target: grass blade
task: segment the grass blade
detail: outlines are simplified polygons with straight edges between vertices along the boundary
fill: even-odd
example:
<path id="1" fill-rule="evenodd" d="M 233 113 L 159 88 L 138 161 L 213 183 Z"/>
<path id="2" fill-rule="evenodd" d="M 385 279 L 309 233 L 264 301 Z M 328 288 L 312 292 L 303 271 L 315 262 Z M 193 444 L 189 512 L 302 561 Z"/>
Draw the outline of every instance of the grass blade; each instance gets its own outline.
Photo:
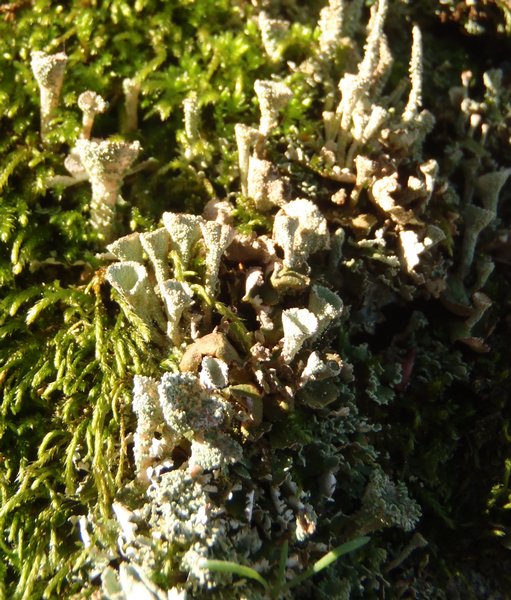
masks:
<path id="1" fill-rule="evenodd" d="M 339 558 L 344 555 L 352 552 L 367 544 L 370 539 L 368 536 L 362 536 L 338 546 L 326 554 L 303 573 L 292 580 L 283 586 L 284 590 L 294 587 L 305 580 L 324 569 L 334 562 Z"/>
<path id="2" fill-rule="evenodd" d="M 202 568 L 206 568 L 212 571 L 235 574 L 240 576 L 258 581 L 264 588 L 269 593 L 269 586 L 265 579 L 255 570 L 249 567 L 244 566 L 234 562 L 218 560 L 203 560 L 200 565 Z"/>
<path id="3" fill-rule="evenodd" d="M 288 542 L 289 541 L 285 540 L 281 548 L 277 577 L 277 579 L 273 593 L 273 597 L 278 598 L 283 585 L 285 584 L 285 572 L 288 555 Z"/>

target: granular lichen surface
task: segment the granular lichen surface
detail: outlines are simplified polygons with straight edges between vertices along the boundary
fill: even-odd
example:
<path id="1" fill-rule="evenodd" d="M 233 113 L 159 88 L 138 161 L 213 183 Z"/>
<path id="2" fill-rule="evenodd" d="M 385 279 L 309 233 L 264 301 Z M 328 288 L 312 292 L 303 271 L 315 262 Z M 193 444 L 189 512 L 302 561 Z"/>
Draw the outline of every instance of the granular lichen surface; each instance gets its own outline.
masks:
<path id="1" fill-rule="evenodd" d="M 78 1 L 22 0 L 0 5 L 0 391 L 0 599 L 97 598 L 116 600 L 187 598 L 508 598 L 510 582 L 511 490 L 509 319 L 511 247 L 511 79 L 509 68 L 511 13 L 505 2 L 406 2 L 401 0 L 235 1 Z"/>

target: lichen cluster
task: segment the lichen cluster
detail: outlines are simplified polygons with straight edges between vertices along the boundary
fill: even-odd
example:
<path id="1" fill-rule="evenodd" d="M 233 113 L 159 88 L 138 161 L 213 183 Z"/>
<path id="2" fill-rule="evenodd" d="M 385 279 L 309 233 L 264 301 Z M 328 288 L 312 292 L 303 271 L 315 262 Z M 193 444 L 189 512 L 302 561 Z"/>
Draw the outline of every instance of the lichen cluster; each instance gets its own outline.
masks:
<path id="1" fill-rule="evenodd" d="M 468 3 L 417 6 L 396 0 L 308 2 L 152 2 L 71 3 L 69 11 L 48 0 L 7 4 L 0 32 L 4 71 L 0 89 L 5 134 L 0 146 L 0 240 L 6 251 L 0 258 L 0 556 L 0 598 L 266 598 L 464 597 L 464 591 L 499 596 L 507 571 L 496 574 L 490 562 L 505 563 L 509 532 L 509 408 L 504 390 L 510 379 L 507 352 L 510 245 L 508 193 L 511 100 L 505 64 L 469 65 L 461 48 L 431 43 L 434 28 L 460 22 L 460 30 L 484 36 L 486 27 L 505 37 L 509 32 L 509 10 L 497 1 L 479 12 Z M 357 549 L 305 581 L 332 549 L 352 540 Z M 473 550 L 474 538 L 489 534 L 476 561 L 451 543 Z M 256 570 L 260 579 L 233 567 L 233 563 Z"/>

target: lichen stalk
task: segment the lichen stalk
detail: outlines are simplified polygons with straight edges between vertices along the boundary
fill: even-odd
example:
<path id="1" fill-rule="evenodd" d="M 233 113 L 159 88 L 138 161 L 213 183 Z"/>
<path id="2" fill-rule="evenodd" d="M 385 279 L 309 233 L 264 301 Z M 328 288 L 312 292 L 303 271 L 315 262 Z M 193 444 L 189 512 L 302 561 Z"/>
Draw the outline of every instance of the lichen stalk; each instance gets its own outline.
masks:
<path id="1" fill-rule="evenodd" d="M 92 188 L 91 213 L 91 225 L 103 242 L 111 242 L 115 234 L 115 207 L 118 201 L 122 184 L 125 176 L 141 150 L 139 142 L 123 142 L 104 140 L 89 140 L 83 139 L 77 141 L 75 148 L 88 175 Z"/>
<path id="2" fill-rule="evenodd" d="M 67 62 L 67 57 L 65 53 L 48 54 L 43 51 L 34 51 L 31 55 L 31 68 L 40 90 L 40 130 L 42 139 L 45 140 L 49 132 L 51 121 L 54 116 L 59 103 L 60 95 L 64 79 Z"/>
<path id="3" fill-rule="evenodd" d="M 138 127 L 138 106 L 141 87 L 140 82 L 135 78 L 124 78 L 122 85 L 125 98 L 124 107 L 125 111 L 124 130 L 125 133 L 133 133 L 137 131 Z"/>

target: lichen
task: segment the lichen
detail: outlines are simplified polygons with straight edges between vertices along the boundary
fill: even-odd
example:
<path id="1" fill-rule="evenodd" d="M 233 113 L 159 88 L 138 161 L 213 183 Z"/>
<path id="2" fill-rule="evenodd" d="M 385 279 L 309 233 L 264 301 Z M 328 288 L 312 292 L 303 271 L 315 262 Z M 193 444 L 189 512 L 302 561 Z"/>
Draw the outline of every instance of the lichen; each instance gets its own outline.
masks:
<path id="1" fill-rule="evenodd" d="M 41 137 L 45 140 L 51 123 L 52 117 L 54 117 L 58 106 L 66 69 L 68 57 L 65 53 L 61 52 L 54 54 L 49 54 L 43 51 L 34 51 L 31 55 L 31 68 L 40 90 Z"/>
<path id="2" fill-rule="evenodd" d="M 475 587 L 476 578 L 460 550 L 475 537 L 482 542 L 472 554 L 497 591 L 507 574 L 504 545 L 509 506 L 507 355 L 510 246 L 509 217 L 509 94 L 503 62 L 508 11 L 500 2 L 393 3 L 388 1 L 256 2 L 129 3 L 116 0 L 104 4 L 73 2 L 66 9 L 46 1 L 2 5 L 0 46 L 4 76 L 0 88 L 3 130 L 0 217 L 0 340 L 1 425 L 0 430 L 0 596 L 23 600 L 45 597 L 257 598 L 272 597 L 361 598 L 386 595 L 443 597 L 459 587 L 460 573 Z M 330 550 L 367 533 L 372 539 L 355 554 L 317 570 L 333 557 Z M 269 586 L 233 570 L 233 561 L 262 575 Z M 293 578 L 314 573 L 314 578 L 290 588 Z M 484 37 L 472 46 L 464 28 Z M 221 574 L 206 561 L 228 561 Z M 444 534 L 447 525 L 458 543 L 454 549 Z M 41 137 L 34 119 L 41 104 Z"/>
<path id="3" fill-rule="evenodd" d="M 92 188 L 91 211 L 91 223 L 101 240 L 105 242 L 111 242 L 114 236 L 114 224 L 115 208 L 118 201 L 123 180 L 126 174 L 139 154 L 141 147 L 137 141 L 131 143 L 107 140 L 87 139 L 81 139 L 76 142 L 75 148 L 76 154 L 88 175 Z"/>

